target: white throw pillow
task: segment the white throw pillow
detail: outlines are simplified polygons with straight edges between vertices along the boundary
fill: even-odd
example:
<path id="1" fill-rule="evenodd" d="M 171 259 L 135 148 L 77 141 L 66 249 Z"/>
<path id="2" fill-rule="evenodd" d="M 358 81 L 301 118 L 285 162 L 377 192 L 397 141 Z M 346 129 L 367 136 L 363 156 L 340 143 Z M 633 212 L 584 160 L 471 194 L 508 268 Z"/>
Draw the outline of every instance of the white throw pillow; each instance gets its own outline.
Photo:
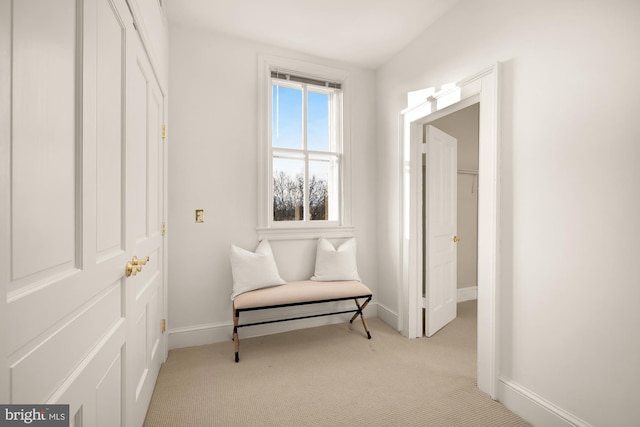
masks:
<path id="1" fill-rule="evenodd" d="M 263 240 L 259 244 L 254 253 L 232 245 L 230 254 L 233 280 L 233 292 L 230 299 L 234 300 L 239 294 L 257 289 L 285 284 L 286 282 L 280 277 L 270 245 L 267 240 Z"/>
<path id="2" fill-rule="evenodd" d="M 315 273 L 310 279 L 317 281 L 329 281 L 352 280 L 361 281 L 357 270 L 356 253 L 356 243 L 355 238 L 351 238 L 340 245 L 337 249 L 325 238 L 319 238 L 317 246 Z"/>

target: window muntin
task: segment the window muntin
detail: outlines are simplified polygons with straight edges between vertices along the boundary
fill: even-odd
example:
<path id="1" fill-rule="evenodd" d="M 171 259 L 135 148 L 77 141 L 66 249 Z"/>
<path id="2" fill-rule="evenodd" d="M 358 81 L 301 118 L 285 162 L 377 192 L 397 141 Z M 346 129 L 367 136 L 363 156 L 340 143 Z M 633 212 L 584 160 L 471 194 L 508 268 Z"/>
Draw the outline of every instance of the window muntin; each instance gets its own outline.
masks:
<path id="1" fill-rule="evenodd" d="M 271 77 L 271 127 L 270 150 L 272 161 L 272 172 L 271 203 L 272 211 L 271 224 L 278 225 L 333 223 L 338 224 L 340 220 L 341 182 L 341 90 Z"/>

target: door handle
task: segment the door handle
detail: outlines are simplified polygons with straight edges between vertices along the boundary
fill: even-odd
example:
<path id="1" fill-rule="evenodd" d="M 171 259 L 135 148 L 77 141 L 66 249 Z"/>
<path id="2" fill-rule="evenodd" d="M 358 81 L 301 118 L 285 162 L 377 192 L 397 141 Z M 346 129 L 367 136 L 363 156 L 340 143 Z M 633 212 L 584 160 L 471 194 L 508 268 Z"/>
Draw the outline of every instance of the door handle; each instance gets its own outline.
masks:
<path id="1" fill-rule="evenodd" d="M 456 243 L 460 241 L 460 238 L 458 236 L 454 236 L 453 238 L 453 242 Z"/>
<path id="2" fill-rule="evenodd" d="M 133 256 L 131 261 L 128 261 L 125 267 L 126 278 L 132 275 L 136 276 L 135 275 L 142 270 L 142 266 L 147 264 L 150 258 L 148 256 L 143 259 L 139 259 L 135 256 Z"/>

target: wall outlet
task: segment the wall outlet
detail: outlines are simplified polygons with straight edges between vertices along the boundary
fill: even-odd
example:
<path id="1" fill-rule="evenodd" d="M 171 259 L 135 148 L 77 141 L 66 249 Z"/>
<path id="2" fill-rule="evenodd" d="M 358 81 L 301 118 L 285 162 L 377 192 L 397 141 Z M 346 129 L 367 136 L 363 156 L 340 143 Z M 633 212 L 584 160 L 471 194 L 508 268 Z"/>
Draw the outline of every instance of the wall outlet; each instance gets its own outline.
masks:
<path id="1" fill-rule="evenodd" d="M 195 222 L 198 223 L 203 223 L 204 221 L 204 209 L 196 209 L 195 212 Z"/>

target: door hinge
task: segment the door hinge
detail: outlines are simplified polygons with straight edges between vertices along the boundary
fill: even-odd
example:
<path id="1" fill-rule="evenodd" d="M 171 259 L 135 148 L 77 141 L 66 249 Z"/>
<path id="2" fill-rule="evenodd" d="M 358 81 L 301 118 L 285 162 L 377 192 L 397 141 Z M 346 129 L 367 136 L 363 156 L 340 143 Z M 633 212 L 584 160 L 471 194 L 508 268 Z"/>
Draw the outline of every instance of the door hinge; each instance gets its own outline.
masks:
<path id="1" fill-rule="evenodd" d="M 427 144 L 425 143 L 423 143 L 421 149 L 422 154 L 426 154 L 427 152 Z"/>
<path id="2" fill-rule="evenodd" d="M 162 135 L 162 139 L 165 139 L 166 137 L 166 125 L 162 125 L 161 133 Z"/>
<path id="3" fill-rule="evenodd" d="M 161 321 L 161 332 L 163 335 L 166 331 L 166 321 L 167 320 L 163 319 Z"/>
<path id="4" fill-rule="evenodd" d="M 161 232 L 162 236 L 165 236 L 167 227 L 166 228 L 166 224 L 164 221 L 161 226 Z"/>

